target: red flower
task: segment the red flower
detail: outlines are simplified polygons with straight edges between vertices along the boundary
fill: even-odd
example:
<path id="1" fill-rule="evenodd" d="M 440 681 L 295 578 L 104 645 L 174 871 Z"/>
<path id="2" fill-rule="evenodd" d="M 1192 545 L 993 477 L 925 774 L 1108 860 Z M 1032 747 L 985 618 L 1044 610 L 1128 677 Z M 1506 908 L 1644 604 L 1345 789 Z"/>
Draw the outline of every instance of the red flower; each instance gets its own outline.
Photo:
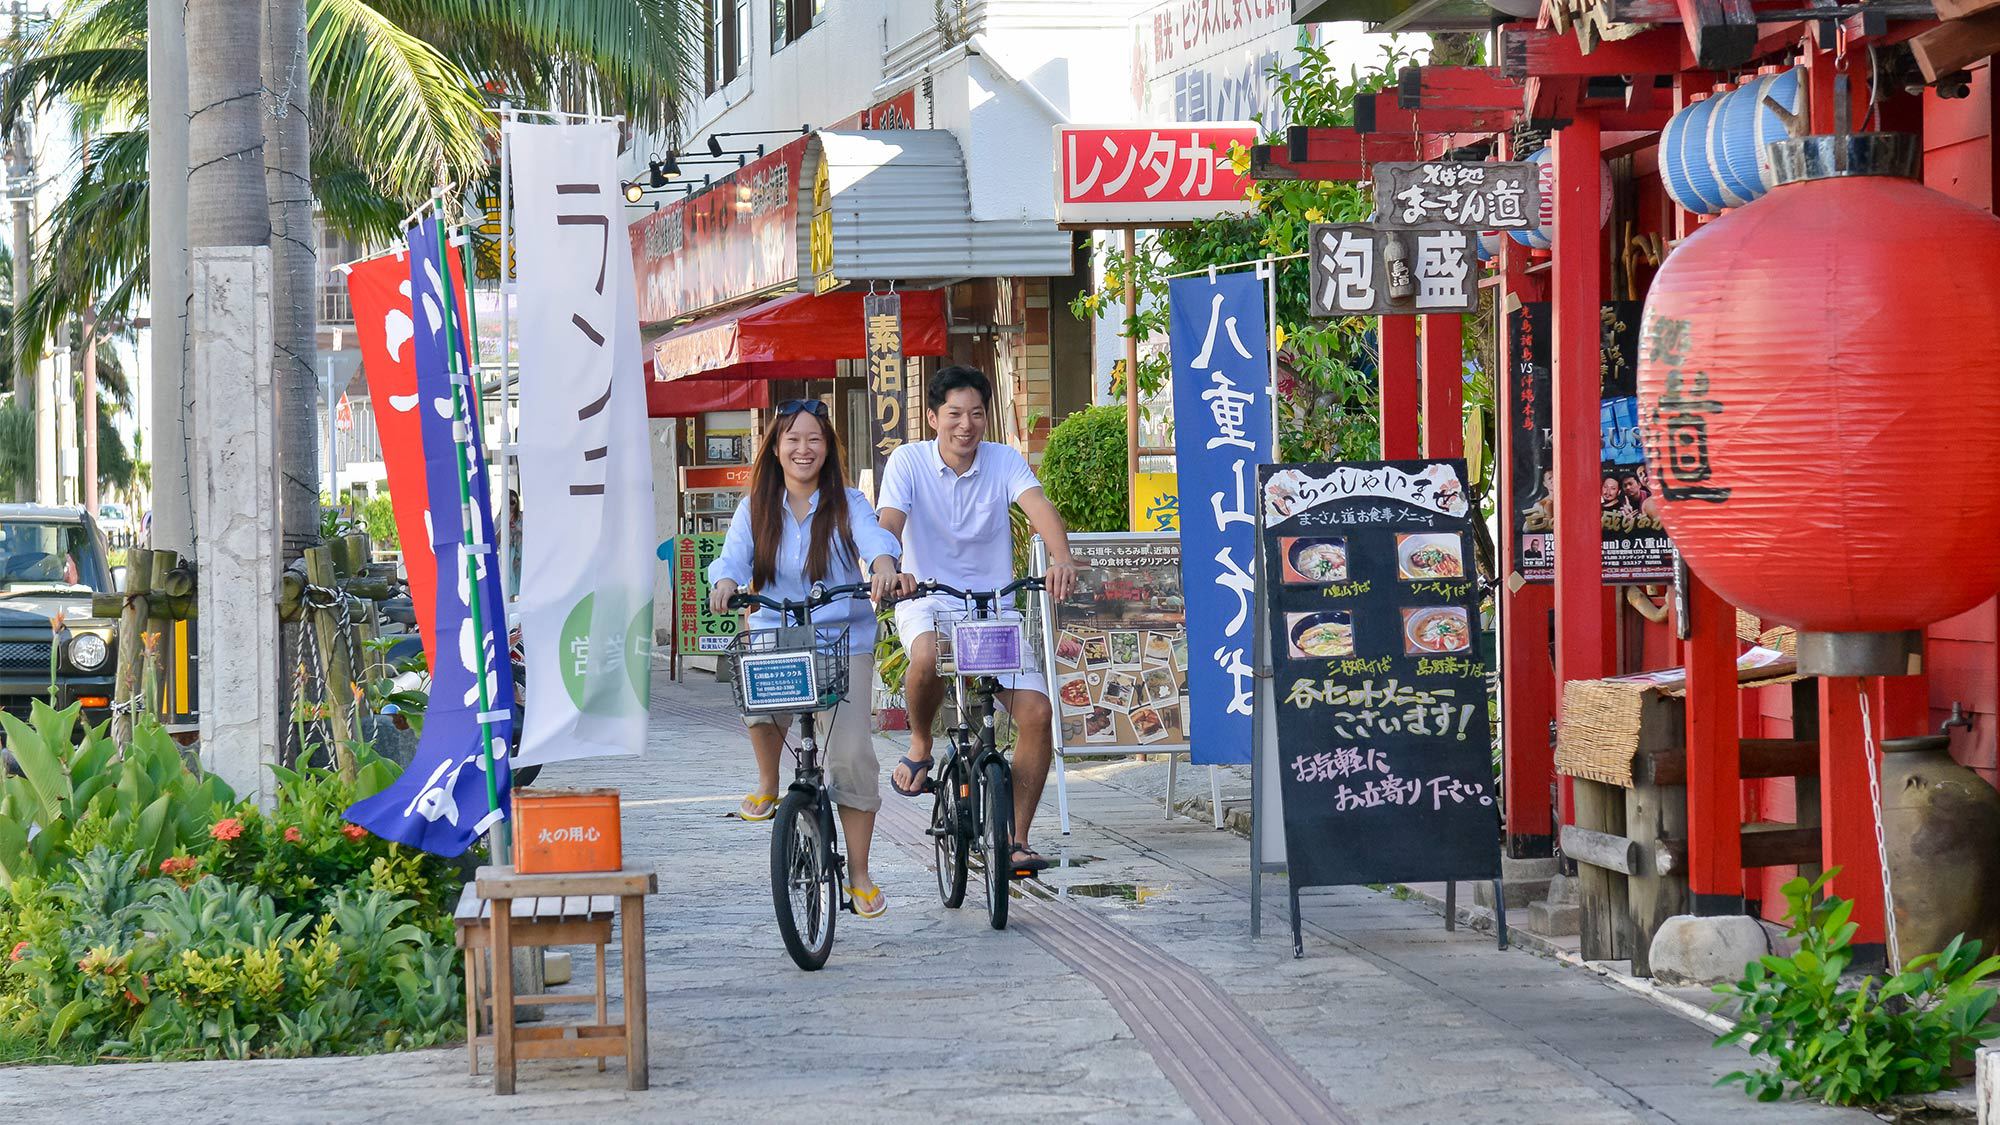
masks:
<path id="1" fill-rule="evenodd" d="M 173 856 L 162 860 L 159 866 L 160 875 L 177 877 L 190 871 L 196 866 L 196 861 L 193 857 L 183 856 Z"/>
<path id="2" fill-rule="evenodd" d="M 142 1002 L 138 996 L 130 989 L 124 991 L 124 998 L 131 1004 L 138 1007 Z"/>
<path id="3" fill-rule="evenodd" d="M 288 843 L 297 844 L 303 842 L 303 835 L 300 829 L 296 826 L 286 827 L 283 838 Z"/>
<path id="4" fill-rule="evenodd" d="M 350 823 L 342 826 L 341 831 L 349 840 L 358 842 L 368 835 L 367 830 L 357 825 Z"/>
<path id="5" fill-rule="evenodd" d="M 13 948 L 9 958 L 10 962 L 18 962 L 28 955 L 27 954 L 30 949 L 30 943 L 24 940 L 17 943 Z"/>
<path id="6" fill-rule="evenodd" d="M 222 841 L 233 840 L 241 836 L 243 828 L 241 821 L 234 817 L 221 820 L 211 826 L 210 831 L 212 838 Z"/>

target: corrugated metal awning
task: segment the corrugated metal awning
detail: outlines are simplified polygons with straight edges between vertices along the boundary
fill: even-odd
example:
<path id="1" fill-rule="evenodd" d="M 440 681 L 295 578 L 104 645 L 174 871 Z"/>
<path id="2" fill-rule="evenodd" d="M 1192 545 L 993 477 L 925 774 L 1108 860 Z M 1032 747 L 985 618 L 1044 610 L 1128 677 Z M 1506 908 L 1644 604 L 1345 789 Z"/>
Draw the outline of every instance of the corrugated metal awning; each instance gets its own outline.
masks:
<path id="1" fill-rule="evenodd" d="M 973 218 L 964 157 L 954 136 L 943 129 L 816 133 L 810 141 L 801 170 L 798 247 L 801 290 L 822 292 L 855 282 L 892 281 L 914 285 L 938 285 L 969 278 L 1069 276 L 1074 270 L 1073 236 L 1057 228 L 1052 220 L 981 221 Z"/>

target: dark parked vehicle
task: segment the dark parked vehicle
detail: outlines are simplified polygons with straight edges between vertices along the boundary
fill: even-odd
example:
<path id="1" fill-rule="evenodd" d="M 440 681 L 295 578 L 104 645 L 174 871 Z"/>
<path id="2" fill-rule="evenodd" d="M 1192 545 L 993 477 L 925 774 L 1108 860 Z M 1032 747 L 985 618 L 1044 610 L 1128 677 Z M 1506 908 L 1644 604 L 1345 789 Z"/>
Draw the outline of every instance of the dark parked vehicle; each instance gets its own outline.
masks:
<path id="1" fill-rule="evenodd" d="M 116 620 L 92 617 L 92 596 L 115 591 L 104 541 L 95 522 L 83 509 L 0 503 L 0 708 L 25 718 L 32 700 L 50 696 L 52 645 L 57 645 L 54 680 L 58 708 L 81 701 L 86 722 L 97 722 L 109 717 L 115 664 Z M 51 626 L 59 612 L 65 621 L 59 636 Z"/>

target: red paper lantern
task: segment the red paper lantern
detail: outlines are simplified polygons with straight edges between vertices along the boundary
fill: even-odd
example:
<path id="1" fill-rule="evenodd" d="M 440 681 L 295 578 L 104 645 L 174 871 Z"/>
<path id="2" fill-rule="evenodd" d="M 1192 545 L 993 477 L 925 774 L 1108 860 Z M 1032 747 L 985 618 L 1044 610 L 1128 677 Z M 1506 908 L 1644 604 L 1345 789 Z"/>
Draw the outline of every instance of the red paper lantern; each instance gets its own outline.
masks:
<path id="1" fill-rule="evenodd" d="M 1895 175 L 1796 179 L 1707 225 L 1675 250 L 1656 275 L 1645 307 L 1638 380 L 1643 436 L 1664 523 L 1694 572 L 1730 602 L 1762 617 L 1823 635 L 1907 632 L 1968 610 L 2000 591 L 2000 218 Z"/>

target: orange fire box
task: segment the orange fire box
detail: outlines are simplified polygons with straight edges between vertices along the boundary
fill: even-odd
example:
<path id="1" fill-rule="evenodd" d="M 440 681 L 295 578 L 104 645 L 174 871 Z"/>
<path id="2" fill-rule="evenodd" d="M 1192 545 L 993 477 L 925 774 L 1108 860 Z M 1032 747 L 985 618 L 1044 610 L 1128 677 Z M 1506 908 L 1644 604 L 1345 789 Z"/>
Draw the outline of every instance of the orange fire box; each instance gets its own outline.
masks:
<path id="1" fill-rule="evenodd" d="M 533 874 L 616 871 L 623 868 L 619 791 L 615 789 L 568 790 L 523 790 L 513 792 L 515 872 Z"/>

